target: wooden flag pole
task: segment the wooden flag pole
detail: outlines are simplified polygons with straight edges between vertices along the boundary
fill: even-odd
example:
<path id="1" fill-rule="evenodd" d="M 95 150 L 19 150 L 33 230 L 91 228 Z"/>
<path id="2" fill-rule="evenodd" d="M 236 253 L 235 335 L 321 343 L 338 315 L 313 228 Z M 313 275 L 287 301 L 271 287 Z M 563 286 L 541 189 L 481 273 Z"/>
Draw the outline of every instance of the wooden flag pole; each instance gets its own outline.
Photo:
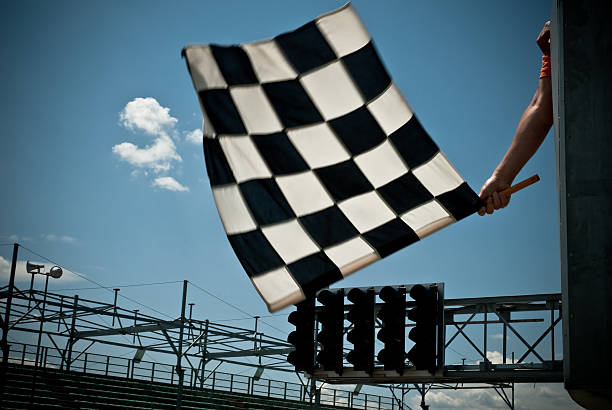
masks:
<path id="1" fill-rule="evenodd" d="M 540 180 L 539 176 L 536 174 L 500 192 L 506 195 L 511 195 L 526 187 L 535 183 L 539 181 Z"/>

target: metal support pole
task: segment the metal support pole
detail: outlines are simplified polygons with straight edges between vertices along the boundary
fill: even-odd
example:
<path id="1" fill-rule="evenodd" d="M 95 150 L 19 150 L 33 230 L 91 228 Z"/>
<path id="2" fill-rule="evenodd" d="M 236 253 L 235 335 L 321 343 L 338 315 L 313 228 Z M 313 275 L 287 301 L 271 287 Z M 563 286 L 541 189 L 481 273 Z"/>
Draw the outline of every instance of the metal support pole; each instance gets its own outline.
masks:
<path id="1" fill-rule="evenodd" d="M 61 320 L 63 316 L 63 308 L 64 296 L 60 294 L 59 318 L 58 316 L 57 327 L 57 332 L 61 331 L 60 330 Z"/>
<path id="2" fill-rule="evenodd" d="M 503 325 L 503 359 L 503 364 L 506 364 L 507 348 L 507 326 L 505 322 Z"/>
<path id="3" fill-rule="evenodd" d="M 484 346 L 483 345 L 484 359 L 485 363 L 488 362 L 487 355 L 487 311 L 485 311 L 484 316 L 484 334 L 483 338 Z"/>
<path id="4" fill-rule="evenodd" d="M 202 351 L 202 359 L 200 384 L 200 388 L 203 389 L 203 386 L 205 374 L 206 356 L 207 352 L 208 336 L 209 321 L 208 318 L 205 322 L 205 326 L 204 333 Z"/>
<path id="5" fill-rule="evenodd" d="M 194 332 L 192 325 L 192 320 L 193 306 L 196 304 L 193 302 L 191 302 L 187 305 L 189 305 L 189 317 L 188 322 L 189 320 L 189 337 L 192 338 L 194 337 L 193 331 Z"/>
<path id="6" fill-rule="evenodd" d="M 310 398 L 309 402 L 313 403 L 313 399 L 315 395 L 316 389 L 316 382 L 314 378 L 311 378 L 311 384 Z"/>
<path id="7" fill-rule="evenodd" d="M 421 394 L 421 401 L 420 406 L 423 410 L 427 410 L 429 409 L 429 405 L 426 405 L 425 402 L 425 396 L 427 392 L 426 388 L 425 390 L 425 385 L 423 384 L 421 388 L 418 388 L 418 390 Z"/>
<path id="8" fill-rule="evenodd" d="M 46 277 L 43 298 L 43 304 L 41 310 L 40 319 L 40 323 L 37 342 L 37 346 L 34 367 L 38 367 L 39 361 L 39 353 L 41 345 L 43 329 L 44 325 L 44 319 L 46 304 L 47 293 L 48 289 L 49 276 L 47 273 Z"/>
<path id="9" fill-rule="evenodd" d="M 11 269 L 10 273 L 5 315 L 3 326 L 2 338 L 0 342 L 3 354 L 2 364 L 0 374 L 1 383 L 0 391 L 3 395 L 7 379 L 6 374 L 8 369 L 9 349 L 7 333 L 8 335 L 11 308 L 13 292 L 18 251 L 19 246 L 16 242 L 13 246 L 13 251 Z"/>
<path id="10" fill-rule="evenodd" d="M 555 361 L 555 349 L 554 330 L 554 310 L 552 307 L 550 312 L 551 328 L 551 361 Z"/>
<path id="11" fill-rule="evenodd" d="M 9 353 L 7 333 L 8 334 L 10 316 L 13 292 L 15 276 L 17 258 L 18 254 L 18 248 L 19 246 L 16 242 L 13 246 L 13 251 L 11 269 L 10 273 L 7 300 L 6 305 L 5 318 L 3 324 L 3 332 L 1 342 L 3 354 L 3 367 L 8 364 L 8 359 Z M 4 376 L 2 380 L 5 380 Z"/>
<path id="12" fill-rule="evenodd" d="M 115 323 L 115 316 L 117 312 L 117 303 L 118 291 L 121 289 L 119 288 L 115 288 L 113 289 L 114 293 L 113 314 L 112 325 L 113 327 Z"/>
<path id="13" fill-rule="evenodd" d="M 74 342 L 75 330 L 77 312 L 78 304 L 78 299 L 79 299 L 78 295 L 75 295 L 74 298 L 73 311 L 70 335 L 68 342 L 68 355 L 66 361 L 66 371 L 70 371 L 72 351 L 72 346 Z"/>
<path id="14" fill-rule="evenodd" d="M 30 299 L 28 301 L 28 310 L 31 306 L 31 297 L 33 293 L 34 284 L 35 272 L 31 273 L 31 278 L 29 290 Z"/>
<path id="15" fill-rule="evenodd" d="M 134 309 L 134 329 L 136 329 L 137 319 L 137 314 L 139 311 L 139 309 Z M 135 343 L 137 331 L 135 330 L 133 334 L 133 343 Z"/>
<path id="16" fill-rule="evenodd" d="M 181 409 L 184 371 L 181 364 L 182 360 L 182 355 L 183 339 L 185 319 L 186 300 L 187 294 L 187 287 L 188 281 L 184 279 L 183 287 L 183 291 L 181 311 L 181 325 L 179 335 L 179 340 L 177 356 L 177 360 L 176 371 L 178 375 L 177 403 L 176 408 L 179 410 Z"/>
<path id="17" fill-rule="evenodd" d="M 259 316 L 254 316 L 255 320 L 254 334 L 253 343 L 254 343 L 253 347 L 253 351 L 256 352 L 257 350 L 257 340 L 258 322 Z M 262 359 L 261 355 L 259 356 L 258 357 L 258 364 L 261 365 Z"/>

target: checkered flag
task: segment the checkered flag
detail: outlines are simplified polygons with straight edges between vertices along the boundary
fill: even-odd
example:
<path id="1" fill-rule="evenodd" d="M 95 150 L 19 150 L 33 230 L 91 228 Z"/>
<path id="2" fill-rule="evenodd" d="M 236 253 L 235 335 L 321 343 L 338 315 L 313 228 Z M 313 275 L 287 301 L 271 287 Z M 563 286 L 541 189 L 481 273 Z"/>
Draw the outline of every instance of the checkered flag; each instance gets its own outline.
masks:
<path id="1" fill-rule="evenodd" d="M 192 45 L 183 50 L 202 109 L 206 166 L 215 201 L 230 243 L 249 277 L 271 312 L 296 303 L 363 267 L 475 212 L 480 206 L 480 200 L 425 131 L 385 69 L 362 22 L 350 4 L 322 16 L 296 30 L 268 40 L 236 46 Z"/>

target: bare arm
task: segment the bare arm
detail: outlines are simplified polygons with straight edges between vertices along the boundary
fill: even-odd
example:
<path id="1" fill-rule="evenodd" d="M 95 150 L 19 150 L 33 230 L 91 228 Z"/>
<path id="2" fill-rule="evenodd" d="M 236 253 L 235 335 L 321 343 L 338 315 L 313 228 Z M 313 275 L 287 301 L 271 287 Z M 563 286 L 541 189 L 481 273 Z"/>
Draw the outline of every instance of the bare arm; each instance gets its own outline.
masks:
<path id="1" fill-rule="evenodd" d="M 508 204 L 510 197 L 499 192 L 509 187 L 516 176 L 522 168 L 538 149 L 553 124 L 551 77 L 544 77 L 539 80 L 538 87 L 531 102 L 524 112 L 519 122 L 513 141 L 503 158 L 490 177 L 482 187 L 479 195 L 485 202 L 486 206 L 480 209 L 478 213 L 482 215 L 486 213 L 491 214 L 496 210 L 504 207 Z M 549 51 L 548 41 L 549 35 L 549 23 L 547 23 L 538 38 L 538 43 L 546 56 Z"/>

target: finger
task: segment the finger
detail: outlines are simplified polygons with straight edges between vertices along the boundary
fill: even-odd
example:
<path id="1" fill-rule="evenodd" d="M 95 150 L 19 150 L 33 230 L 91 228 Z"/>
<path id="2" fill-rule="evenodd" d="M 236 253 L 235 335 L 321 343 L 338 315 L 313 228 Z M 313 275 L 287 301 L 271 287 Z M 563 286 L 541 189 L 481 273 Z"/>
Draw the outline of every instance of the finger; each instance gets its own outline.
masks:
<path id="1" fill-rule="evenodd" d="M 501 208 L 505 208 L 509 203 L 510 199 L 510 196 L 508 195 L 500 194 Z"/>
<path id="2" fill-rule="evenodd" d="M 493 200 L 493 205 L 496 210 L 501 208 L 501 203 L 499 195 L 497 192 L 494 192 L 492 196 Z"/>
<path id="3" fill-rule="evenodd" d="M 478 214 L 481 216 L 484 216 L 485 214 L 485 208 L 483 207 L 478 210 Z"/>
<path id="4" fill-rule="evenodd" d="M 486 185 L 484 186 L 483 186 L 479 194 L 479 196 L 483 201 L 487 199 L 491 194 L 491 190 L 490 186 Z"/>
<path id="5" fill-rule="evenodd" d="M 492 214 L 494 210 L 493 201 L 491 197 L 490 196 L 487 200 L 486 205 L 486 211 L 488 214 Z"/>

